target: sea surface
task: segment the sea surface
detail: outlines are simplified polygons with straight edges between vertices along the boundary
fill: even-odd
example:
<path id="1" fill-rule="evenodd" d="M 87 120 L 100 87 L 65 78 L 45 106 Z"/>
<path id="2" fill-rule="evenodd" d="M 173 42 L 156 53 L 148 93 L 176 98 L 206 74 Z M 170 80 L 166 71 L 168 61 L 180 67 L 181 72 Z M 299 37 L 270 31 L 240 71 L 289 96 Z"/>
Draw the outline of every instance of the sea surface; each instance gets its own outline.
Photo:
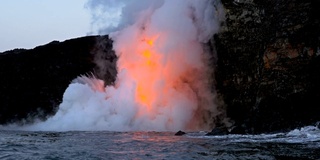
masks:
<path id="1" fill-rule="evenodd" d="M 231 160 L 235 159 L 286 160 L 295 160 L 320 159 L 320 129 L 311 125 L 303 128 L 284 133 L 253 135 L 235 135 L 213 136 L 205 136 L 206 132 L 194 132 L 188 133 L 182 136 L 174 136 L 174 132 L 121 132 L 99 131 L 82 131 L 52 132 L 18 131 L 0 130 L 0 159 L 24 160 L 25 159 L 31 160 L 40 159 L 57 160 L 64 159 L 68 160 L 73 159 L 111 159 L 122 160 L 131 159 L 135 160 L 144 159 L 163 159 L 182 160 L 195 159 L 200 160 L 204 159 Z"/>

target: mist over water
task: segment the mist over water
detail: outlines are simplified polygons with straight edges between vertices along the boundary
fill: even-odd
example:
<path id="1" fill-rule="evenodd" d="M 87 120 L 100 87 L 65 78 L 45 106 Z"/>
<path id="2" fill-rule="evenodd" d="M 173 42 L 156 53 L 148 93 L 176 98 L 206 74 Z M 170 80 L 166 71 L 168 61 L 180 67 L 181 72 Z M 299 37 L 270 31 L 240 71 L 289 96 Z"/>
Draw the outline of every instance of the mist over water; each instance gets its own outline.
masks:
<path id="1" fill-rule="evenodd" d="M 23 130 L 50 130 L 54 131 L 85 130 L 134 131 L 140 130 L 147 131 L 207 130 L 213 129 L 215 117 L 222 114 L 216 102 L 216 94 L 213 90 L 213 68 L 208 64 L 212 54 L 205 49 L 205 45 L 213 35 L 219 31 L 219 27 L 224 16 L 223 7 L 219 1 L 205 0 L 198 1 L 192 0 L 157 0 L 121 1 L 109 0 L 105 1 L 97 0 L 91 0 L 88 4 L 92 11 L 93 23 L 98 28 L 100 34 L 109 34 L 114 43 L 113 47 L 119 59 L 117 63 L 118 75 L 114 86 L 104 86 L 104 82 L 93 77 L 80 76 L 73 81 L 66 90 L 63 96 L 63 100 L 56 114 L 45 121 L 19 127 Z"/>

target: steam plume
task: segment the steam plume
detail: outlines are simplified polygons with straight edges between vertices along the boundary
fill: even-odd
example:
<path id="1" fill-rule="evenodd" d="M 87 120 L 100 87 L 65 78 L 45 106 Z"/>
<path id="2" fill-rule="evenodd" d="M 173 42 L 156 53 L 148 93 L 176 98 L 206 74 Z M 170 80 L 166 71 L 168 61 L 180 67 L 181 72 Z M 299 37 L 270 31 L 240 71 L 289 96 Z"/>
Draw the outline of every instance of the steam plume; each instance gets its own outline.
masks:
<path id="1" fill-rule="evenodd" d="M 219 27 L 223 17 L 223 8 L 218 0 L 106 0 L 92 0 L 87 4 L 93 13 L 93 23 L 98 29 L 100 34 L 109 34 L 114 42 L 114 50 L 119 58 L 117 63 L 118 75 L 114 86 L 108 86 L 104 88 L 103 82 L 92 77 L 80 77 L 73 81 L 66 90 L 56 115 L 43 122 L 36 123 L 31 126 L 25 126 L 25 129 L 34 130 L 110 130 L 115 131 L 138 130 L 172 131 L 181 130 L 205 130 L 212 129 L 215 116 L 219 114 L 215 100 L 216 94 L 212 89 L 212 75 L 213 69 L 208 65 L 211 54 L 204 49 L 204 45 L 219 31 Z"/>

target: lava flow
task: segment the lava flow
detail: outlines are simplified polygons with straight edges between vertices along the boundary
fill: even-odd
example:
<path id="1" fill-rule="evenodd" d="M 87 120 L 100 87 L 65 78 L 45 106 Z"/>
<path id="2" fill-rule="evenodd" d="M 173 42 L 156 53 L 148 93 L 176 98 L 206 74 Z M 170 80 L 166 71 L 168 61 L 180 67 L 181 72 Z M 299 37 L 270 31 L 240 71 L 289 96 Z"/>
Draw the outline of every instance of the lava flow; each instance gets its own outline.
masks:
<path id="1" fill-rule="evenodd" d="M 197 42 L 195 38 L 189 39 L 187 35 L 182 38 L 176 38 L 186 33 L 176 30 L 158 30 L 157 25 L 148 20 L 144 25 L 144 30 L 140 31 L 133 25 L 123 30 L 113 37 L 115 41 L 114 48 L 119 58 L 117 65 L 120 74 L 126 74 L 126 79 L 122 79 L 116 84 L 129 83 L 133 85 L 135 104 L 137 111 L 134 117 L 133 121 L 141 119 L 145 119 L 150 126 L 155 125 L 161 126 L 167 130 L 173 130 L 177 128 L 186 129 L 193 129 L 197 128 L 203 124 L 203 119 L 198 116 L 204 112 L 210 112 L 209 106 L 213 104 L 213 94 L 205 90 L 210 90 L 210 85 L 208 81 L 208 68 L 205 63 L 205 54 L 201 43 Z M 191 30 L 193 33 L 197 30 Z M 204 101 L 208 104 L 203 103 Z"/>
<path id="2" fill-rule="evenodd" d="M 134 130 L 155 131 L 200 130 L 207 130 L 212 129 L 215 117 L 219 114 L 215 100 L 216 93 L 213 88 L 213 67 L 210 67 L 211 51 L 203 49 L 205 45 L 214 34 L 218 32 L 222 13 L 223 13 L 220 1 L 216 0 L 142 0 L 138 2 L 122 1 L 117 5 L 117 1 L 112 1 L 116 7 L 120 7 L 123 20 L 120 20 L 118 26 L 112 28 L 112 32 L 108 33 L 113 41 L 113 49 L 118 57 L 117 66 L 118 74 L 114 86 L 104 87 L 100 80 L 81 77 L 71 83 L 64 93 L 63 100 L 56 114 L 45 121 L 29 126 L 29 130 L 91 130 L 130 131 Z M 92 0 L 94 5 L 110 6 L 106 2 Z M 109 7 L 97 7 L 103 9 Z"/>

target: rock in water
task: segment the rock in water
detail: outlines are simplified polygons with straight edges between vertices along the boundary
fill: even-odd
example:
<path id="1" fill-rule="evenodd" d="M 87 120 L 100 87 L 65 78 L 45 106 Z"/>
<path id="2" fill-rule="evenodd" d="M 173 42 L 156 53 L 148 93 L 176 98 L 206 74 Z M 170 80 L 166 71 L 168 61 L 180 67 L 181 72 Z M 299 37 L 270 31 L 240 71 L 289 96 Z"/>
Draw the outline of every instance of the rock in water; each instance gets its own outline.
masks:
<path id="1" fill-rule="evenodd" d="M 180 130 L 176 133 L 175 132 L 175 136 L 181 136 L 185 134 L 186 134 L 186 133 Z"/>

